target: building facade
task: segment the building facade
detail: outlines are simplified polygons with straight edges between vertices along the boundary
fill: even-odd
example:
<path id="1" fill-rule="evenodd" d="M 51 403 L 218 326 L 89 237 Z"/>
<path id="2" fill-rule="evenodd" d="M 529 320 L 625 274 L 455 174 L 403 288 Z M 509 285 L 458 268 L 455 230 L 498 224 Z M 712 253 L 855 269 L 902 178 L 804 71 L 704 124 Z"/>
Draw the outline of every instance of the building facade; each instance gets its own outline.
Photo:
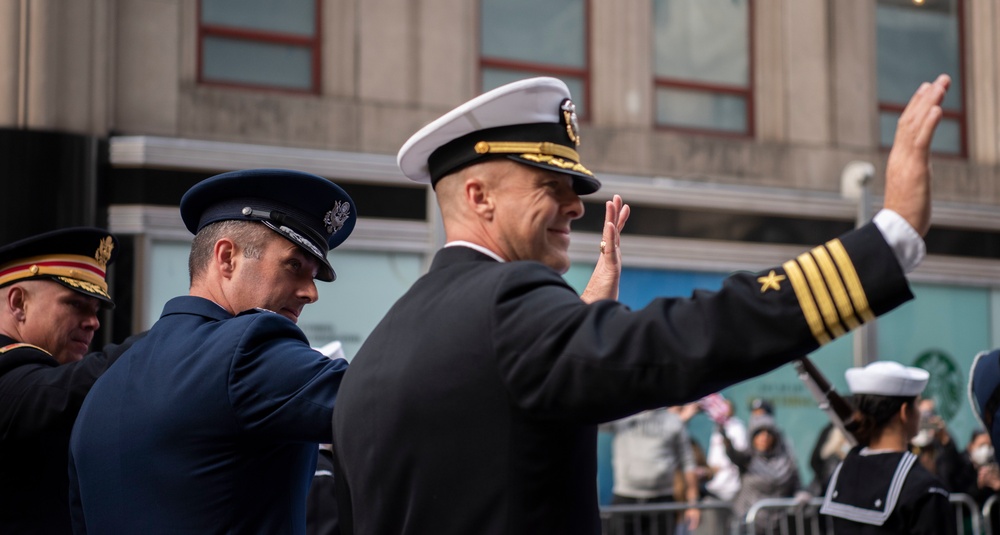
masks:
<path id="1" fill-rule="evenodd" d="M 957 396 L 974 353 L 1000 342 L 1000 108 L 1000 6 L 989 0 L 286 0 L 11 0 L 0 3 L 0 157 L 8 194 L 0 197 L 0 238 L 7 242 L 30 233 L 73 224 L 106 225 L 122 238 L 123 253 L 112 275 L 118 308 L 105 321 L 104 340 L 117 340 L 151 325 L 167 298 L 187 291 L 187 233 L 176 210 L 180 197 L 191 184 L 219 172 L 248 167 L 286 167 L 312 172 L 340 183 L 357 201 L 360 218 L 353 238 L 331 255 L 339 276 L 299 322 L 316 346 L 338 338 L 351 357 L 386 309 L 423 271 L 443 239 L 432 194 L 400 175 L 394 154 L 409 135 L 453 106 L 506 81 L 534 75 L 557 75 L 570 85 L 581 112 L 581 157 L 605 182 L 573 236 L 570 282 L 581 288 L 595 260 L 604 199 L 619 192 L 634 208 L 624 241 L 623 301 L 639 307 L 654 296 L 716 285 L 727 272 L 770 266 L 853 227 L 878 207 L 895 119 L 918 82 L 947 71 L 955 80 L 934 149 L 934 228 L 927 241 L 930 256 L 912 276 L 918 300 L 879 321 L 878 330 L 826 346 L 817 353 L 834 384 L 844 388 L 842 371 L 861 359 L 888 358 L 933 368 L 932 392 L 960 432 L 972 428 L 971 412 Z M 775 398 L 786 427 L 798 425 L 805 442 L 821 427 L 812 400 L 788 368 L 728 392 L 738 402 L 758 394 Z"/>

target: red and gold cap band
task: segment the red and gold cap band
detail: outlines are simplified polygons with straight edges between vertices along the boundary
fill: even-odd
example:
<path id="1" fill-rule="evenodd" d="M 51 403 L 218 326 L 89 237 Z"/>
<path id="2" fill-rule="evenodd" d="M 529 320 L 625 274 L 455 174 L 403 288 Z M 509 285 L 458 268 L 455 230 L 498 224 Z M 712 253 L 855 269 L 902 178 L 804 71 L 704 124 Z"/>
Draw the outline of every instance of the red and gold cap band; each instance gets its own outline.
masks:
<path id="1" fill-rule="evenodd" d="M 0 287 L 21 280 L 40 278 L 57 278 L 66 284 L 108 297 L 108 287 L 105 277 L 107 272 L 94 258 L 76 255 L 46 255 L 18 260 L 0 267 Z"/>

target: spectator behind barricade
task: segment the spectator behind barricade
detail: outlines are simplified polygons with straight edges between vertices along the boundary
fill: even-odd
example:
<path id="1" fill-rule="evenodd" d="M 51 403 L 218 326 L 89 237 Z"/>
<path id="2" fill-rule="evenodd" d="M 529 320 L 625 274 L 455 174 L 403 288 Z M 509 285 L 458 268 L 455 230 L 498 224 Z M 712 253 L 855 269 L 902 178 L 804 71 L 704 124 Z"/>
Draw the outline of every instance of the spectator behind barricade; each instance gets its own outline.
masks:
<path id="1" fill-rule="evenodd" d="M 814 495 L 820 496 L 824 494 L 825 490 L 834 471 L 839 464 L 846 456 L 852 447 L 851 443 L 840 428 L 831 422 L 824 427 L 818 435 L 810 457 L 810 465 L 814 474 L 813 480 L 809 487 L 809 492 Z M 848 404 L 852 404 L 851 396 L 842 397 Z"/>
<path id="2" fill-rule="evenodd" d="M 919 401 L 917 405 L 919 412 L 919 430 L 917 434 L 911 441 L 912 451 L 917 454 L 920 462 L 927 470 L 938 477 L 948 486 L 950 491 L 956 491 L 952 484 L 961 468 L 960 454 L 945 423 L 936 410 L 936 401 L 931 398 L 924 398 Z"/>
<path id="3" fill-rule="evenodd" d="M 765 414 L 751 417 L 749 424 L 750 447 L 746 450 L 737 449 L 728 435 L 723 435 L 727 454 L 740 471 L 740 487 L 733 500 L 733 511 L 739 517 L 744 517 L 753 505 L 758 501 L 769 498 L 786 498 L 795 497 L 803 501 L 808 499 L 801 487 L 801 482 L 796 459 L 772 417 Z M 755 529 L 758 531 L 772 529 L 777 519 L 765 511 L 758 515 Z"/>
<path id="4" fill-rule="evenodd" d="M 749 403 L 750 417 L 751 419 L 758 416 L 767 416 L 774 417 L 774 406 L 772 402 L 765 398 L 755 398 Z"/>
<path id="5" fill-rule="evenodd" d="M 960 467 L 952 481 L 948 482 L 951 492 L 967 494 L 974 499 L 981 510 L 986 501 L 1000 490 L 1000 473 L 989 434 L 982 427 L 973 431 L 969 441 L 959 458 Z M 1000 533 L 1000 520 L 994 507 L 992 533 Z"/>
<path id="6" fill-rule="evenodd" d="M 710 437 L 707 455 L 707 463 L 712 472 L 712 477 L 706 484 L 706 490 L 713 496 L 723 501 L 732 501 L 740 487 L 740 471 L 727 454 L 724 435 L 728 437 L 735 449 L 741 451 L 746 451 L 748 447 L 747 431 L 743 422 L 734 416 L 732 402 L 725 399 L 726 410 L 722 415 L 712 418 L 716 425 Z"/>
<path id="7" fill-rule="evenodd" d="M 746 451 L 748 447 L 746 427 L 742 421 L 734 416 L 732 402 L 718 394 L 713 394 L 699 401 L 702 411 L 714 422 L 715 426 L 711 434 L 706 459 L 711 475 L 705 486 L 707 494 L 706 500 L 717 500 L 730 503 L 740 488 L 740 470 L 727 455 L 723 431 L 737 450 Z M 700 533 L 709 534 L 723 533 L 727 531 L 732 515 L 728 509 L 711 508 L 703 512 Z"/>
<path id="8" fill-rule="evenodd" d="M 643 412 L 605 425 L 604 428 L 614 434 L 612 445 L 613 483 L 613 504 L 671 503 L 677 501 L 686 501 L 691 504 L 698 502 L 698 489 L 695 469 L 696 465 L 685 424 L 678 411 L 667 408 L 661 408 Z M 657 518 L 647 515 L 638 517 L 639 522 L 632 522 L 636 517 L 625 517 L 624 534 L 646 534 L 673 535 L 676 522 L 671 512 Z M 688 484 L 685 496 L 674 496 L 674 477 L 676 471 L 682 471 Z M 692 508 L 685 511 L 684 520 L 688 528 L 695 529 L 700 521 L 700 510 Z"/>
<path id="9" fill-rule="evenodd" d="M 698 402 L 693 402 L 684 405 L 672 408 L 681 418 L 685 425 L 695 462 L 694 479 L 697 485 L 699 501 L 707 495 L 705 485 L 712 475 L 712 471 L 708 464 L 706 450 L 691 431 L 691 419 L 702 411 Z M 691 483 L 685 473 L 681 471 L 675 471 L 674 496 L 687 496 L 687 489 Z"/>

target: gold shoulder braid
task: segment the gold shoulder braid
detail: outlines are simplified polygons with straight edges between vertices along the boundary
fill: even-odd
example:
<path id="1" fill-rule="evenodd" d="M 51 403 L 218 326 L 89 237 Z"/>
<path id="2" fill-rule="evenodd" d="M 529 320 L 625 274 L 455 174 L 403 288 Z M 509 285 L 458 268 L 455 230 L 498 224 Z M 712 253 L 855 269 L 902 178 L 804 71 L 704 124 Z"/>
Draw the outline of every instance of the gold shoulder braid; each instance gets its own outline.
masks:
<path id="1" fill-rule="evenodd" d="M 36 349 L 43 352 L 51 357 L 51 353 L 50 353 L 42 348 L 31 344 L 25 343 L 14 343 L 0 348 L 0 354 L 6 353 L 11 350 L 27 347 Z"/>

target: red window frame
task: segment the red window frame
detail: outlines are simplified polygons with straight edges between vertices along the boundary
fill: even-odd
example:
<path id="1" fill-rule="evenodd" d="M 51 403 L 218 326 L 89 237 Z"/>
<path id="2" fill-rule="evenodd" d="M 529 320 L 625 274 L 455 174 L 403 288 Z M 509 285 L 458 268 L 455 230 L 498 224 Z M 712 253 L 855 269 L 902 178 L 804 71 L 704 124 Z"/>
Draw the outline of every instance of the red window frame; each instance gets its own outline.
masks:
<path id="1" fill-rule="evenodd" d="M 484 69 L 491 68 L 532 72 L 539 76 L 570 77 L 579 78 L 582 82 L 584 94 L 582 99 L 577 95 L 573 95 L 573 100 L 582 103 L 583 112 L 578 113 L 578 119 L 582 122 L 586 122 L 589 114 L 591 97 L 590 70 L 591 59 L 590 26 L 591 10 L 589 0 L 581 0 L 584 5 L 584 27 L 583 32 L 584 60 L 584 67 L 580 68 L 556 64 L 541 63 L 486 56 L 482 52 L 481 26 L 482 22 L 481 9 L 482 0 L 476 3 L 479 34 L 477 38 L 479 45 L 479 54 L 480 60 L 478 65 L 477 80 L 478 93 L 483 93 L 482 80 L 482 73 Z"/>
<path id="2" fill-rule="evenodd" d="M 748 70 L 747 83 L 745 87 L 726 84 L 720 84 L 699 82 L 677 78 L 658 76 L 654 74 L 653 85 L 652 104 L 654 127 L 659 130 L 735 138 L 751 138 L 755 135 L 754 72 L 754 26 L 752 22 L 754 18 L 754 0 L 747 0 L 747 24 L 748 28 L 747 37 Z M 746 131 L 740 132 L 703 128 L 680 126 L 661 123 L 657 118 L 657 92 L 659 88 L 695 91 L 716 94 L 734 95 L 743 97 L 746 103 Z"/>
<path id="3" fill-rule="evenodd" d="M 966 56 L 965 47 L 964 0 L 956 0 L 956 9 L 958 49 L 958 69 L 959 85 L 962 91 L 959 97 L 960 110 L 943 109 L 942 119 L 956 120 L 959 126 L 959 153 L 931 151 L 933 155 L 947 158 L 964 159 L 968 157 L 968 105 L 966 96 L 965 63 Z M 899 115 L 905 109 L 905 104 L 890 103 L 879 101 L 877 105 L 879 118 L 883 112 L 892 113 Z M 892 145 L 881 145 L 881 132 L 879 132 L 879 148 L 886 153 Z"/>
<path id="4" fill-rule="evenodd" d="M 198 0 L 197 17 L 198 32 L 197 39 L 197 83 L 203 85 L 304 94 L 320 94 L 322 87 L 321 81 L 322 51 L 322 0 L 314 0 L 314 32 L 312 37 L 304 37 L 299 35 L 214 24 L 203 24 L 202 19 L 202 8 L 203 0 Z M 261 84 L 256 84 L 212 79 L 205 76 L 203 60 L 203 44 L 206 37 L 221 37 L 251 42 L 297 46 L 310 49 L 311 55 L 311 83 L 309 89 L 301 89 Z"/>

